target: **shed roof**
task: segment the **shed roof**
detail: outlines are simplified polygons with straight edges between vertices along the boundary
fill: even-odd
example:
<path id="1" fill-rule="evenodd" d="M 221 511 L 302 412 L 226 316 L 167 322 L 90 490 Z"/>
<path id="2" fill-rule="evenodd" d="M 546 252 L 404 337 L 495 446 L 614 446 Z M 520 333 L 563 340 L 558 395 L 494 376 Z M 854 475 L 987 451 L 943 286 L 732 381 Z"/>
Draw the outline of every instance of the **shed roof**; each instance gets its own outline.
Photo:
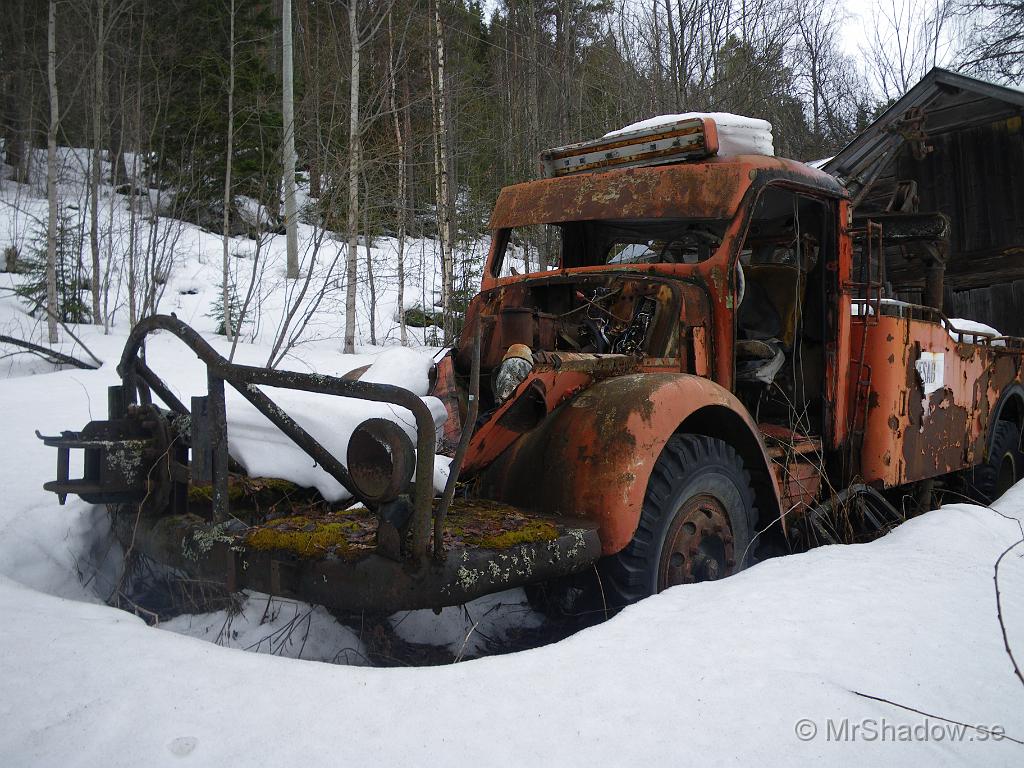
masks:
<path id="1" fill-rule="evenodd" d="M 837 154 L 822 165 L 822 169 L 843 181 L 855 196 L 858 189 L 870 184 L 876 171 L 887 165 L 906 137 L 898 128 L 910 110 L 919 109 L 924 113 L 924 132 L 930 135 L 988 122 L 1024 111 L 1024 91 L 1000 85 L 935 67 L 903 96 L 886 109 L 871 125 L 859 134 Z"/>

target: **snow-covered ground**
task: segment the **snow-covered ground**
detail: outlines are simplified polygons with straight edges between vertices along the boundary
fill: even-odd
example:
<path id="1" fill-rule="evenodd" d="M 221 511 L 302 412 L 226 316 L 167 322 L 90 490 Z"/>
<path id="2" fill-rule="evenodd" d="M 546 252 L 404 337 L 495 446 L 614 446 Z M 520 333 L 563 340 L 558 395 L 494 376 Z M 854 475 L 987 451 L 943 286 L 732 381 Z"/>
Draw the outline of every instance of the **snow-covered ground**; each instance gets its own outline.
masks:
<path id="1" fill-rule="evenodd" d="M 1023 537 L 1024 484 L 1011 490 L 994 508 L 952 504 L 910 521 L 878 541 L 768 561 L 725 581 L 674 588 L 552 646 L 444 666 L 414 669 L 365 667 L 367 638 L 314 606 L 252 594 L 237 611 L 181 616 L 155 627 L 104 603 L 120 570 L 120 555 L 108 537 L 106 512 L 73 498 L 62 508 L 41 484 L 54 476 L 55 455 L 33 435 L 77 428 L 105 414 L 105 396 L 127 329 L 122 318 L 108 335 L 84 325 L 75 330 L 105 365 L 97 371 L 63 370 L 21 357 L 0 361 L 0 480 L 0 764 L 6 765 L 319 764 L 576 765 L 955 765 L 1024 766 L 1024 683 L 1015 676 L 996 613 L 1001 610 L 1008 646 L 1024 661 L 1024 542 L 1003 558 L 996 585 L 993 567 L 1000 554 Z M 539 623 L 518 592 L 443 611 L 399 614 L 390 620 L 400 638 L 445 646 L 457 657 L 473 656 L 483 648 L 480 640 Z M 357 356 L 340 355 L 340 312 L 319 309 L 307 334 L 282 365 L 336 375 L 370 363 L 374 377 L 405 383 L 424 395 L 423 374 L 434 350 L 361 348 Z M 230 348 L 205 317 L 218 279 L 219 238 L 187 227 L 189 234 L 168 285 L 166 308 L 197 324 L 223 354 Z M 148 360 L 185 398 L 201 385 L 201 369 L 185 349 L 163 334 L 149 344 Z M 290 403 L 319 437 L 369 413 L 323 399 Z M 232 444 L 256 446 L 265 435 L 239 401 L 231 401 Z M 265 363 L 274 333 L 252 333 L 235 354 L 240 362 Z M 37 328 L 12 299 L 0 297 L 0 328 Z M 0 207 L 0 248 L 16 227 L 11 206 Z M 282 448 L 241 457 L 264 470 Z M 262 303 L 269 319 L 277 293 Z M 177 291 L 188 279 L 196 294 Z M 382 324 L 378 338 L 395 338 Z"/>
<path id="2" fill-rule="evenodd" d="M 0 663 L 0 751 L 9 765 L 161 765 L 186 757 L 195 764 L 514 765 L 554 762 L 560 765 L 679 765 L 951 765 L 1020 766 L 1024 745 L 947 722 L 952 720 L 1024 739 L 1024 685 L 1014 676 L 997 624 L 992 563 L 1021 533 L 1014 522 L 979 507 L 952 505 L 909 522 L 868 546 L 831 547 L 763 563 L 729 580 L 672 589 L 553 646 L 449 666 L 413 669 L 367 669 L 247 653 L 153 629 L 122 611 L 33 589 L 8 567 L 11 527 L 2 533 L 6 576 L 0 577 L 0 614 L 5 618 Z M 1018 551 L 1004 560 L 999 581 L 1008 636 L 1018 650 L 1024 637 L 1024 566 Z M 1024 511 L 1024 489 L 1016 488 L 997 507 L 1009 515 Z M 67 511 L 65 530 L 82 528 L 84 512 Z M 16 533 L 26 546 L 44 534 L 30 527 Z M 317 632 L 328 619 L 315 613 Z"/>

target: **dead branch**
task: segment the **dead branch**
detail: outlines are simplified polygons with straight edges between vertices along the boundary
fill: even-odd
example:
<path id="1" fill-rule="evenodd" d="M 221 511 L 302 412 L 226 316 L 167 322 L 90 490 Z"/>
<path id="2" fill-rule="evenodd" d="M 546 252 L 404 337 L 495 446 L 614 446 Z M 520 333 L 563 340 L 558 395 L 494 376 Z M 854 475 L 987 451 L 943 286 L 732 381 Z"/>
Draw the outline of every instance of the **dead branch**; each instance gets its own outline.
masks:
<path id="1" fill-rule="evenodd" d="M 1003 616 L 1002 605 L 1002 597 L 999 586 L 999 568 L 1004 557 L 1019 545 L 1024 542 L 1024 535 L 1022 535 L 1022 539 L 1012 544 L 1003 551 L 995 563 L 993 579 L 995 587 L 997 610 L 997 617 L 1000 627 L 1004 644 L 1005 650 L 1010 660 L 1016 675 L 1023 685 L 1024 683 L 1024 676 L 1011 648 Z"/>
<path id="2" fill-rule="evenodd" d="M 62 364 L 71 365 L 81 369 L 94 370 L 101 366 L 90 363 L 60 352 L 17 338 L 0 334 L 0 342 L 21 347 L 40 356 L 54 364 Z"/>
<path id="3" fill-rule="evenodd" d="M 986 728 L 972 725 L 937 715 L 912 707 L 898 703 L 882 697 L 878 697 L 851 689 L 850 692 L 860 697 L 888 704 L 895 707 L 941 721 L 960 726 L 991 736 L 995 735 L 994 732 Z M 1001 737 L 1018 744 L 1024 745 L 1024 741 L 1010 736 L 1004 733 Z"/>

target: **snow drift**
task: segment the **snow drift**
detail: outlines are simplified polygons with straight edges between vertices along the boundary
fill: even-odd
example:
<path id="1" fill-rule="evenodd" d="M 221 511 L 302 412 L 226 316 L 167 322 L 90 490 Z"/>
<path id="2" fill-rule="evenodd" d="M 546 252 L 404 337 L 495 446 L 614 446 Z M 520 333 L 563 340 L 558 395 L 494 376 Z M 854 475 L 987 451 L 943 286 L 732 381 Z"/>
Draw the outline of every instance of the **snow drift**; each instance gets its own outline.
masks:
<path id="1" fill-rule="evenodd" d="M 986 509 L 957 504 L 909 522 L 879 542 L 860 546 L 830 547 L 765 563 L 726 581 L 674 588 L 556 646 L 440 668 L 383 670 L 335 666 L 243 653 L 152 629 L 127 614 L 99 605 L 63 600 L 0 578 L 0 610 L 6 618 L 0 672 L 4 685 L 0 749 L 12 765 L 165 765 L 184 755 L 200 766 L 239 761 L 256 764 L 385 764 L 442 762 L 451 766 L 516 765 L 556 761 L 561 765 L 606 764 L 612 755 L 627 755 L 631 764 L 675 765 L 688 756 L 707 765 L 759 765 L 1019 765 L 1024 747 L 1006 739 L 981 739 L 979 730 L 949 731 L 944 718 L 1024 737 L 1024 688 L 1013 675 L 996 619 L 992 563 L 1021 534 L 1016 524 Z M 1009 636 L 1019 648 L 1024 632 L 1024 564 L 1017 556 L 1007 560 L 1000 581 Z M 829 728 L 869 723 L 928 727 L 929 738 L 910 741 L 829 737 Z M 1008 514 L 1024 508 L 1024 488 L 998 506 Z M 925 712 L 927 716 L 858 694 L 881 698 Z M 810 721 L 818 733 L 806 739 L 803 721 Z"/>

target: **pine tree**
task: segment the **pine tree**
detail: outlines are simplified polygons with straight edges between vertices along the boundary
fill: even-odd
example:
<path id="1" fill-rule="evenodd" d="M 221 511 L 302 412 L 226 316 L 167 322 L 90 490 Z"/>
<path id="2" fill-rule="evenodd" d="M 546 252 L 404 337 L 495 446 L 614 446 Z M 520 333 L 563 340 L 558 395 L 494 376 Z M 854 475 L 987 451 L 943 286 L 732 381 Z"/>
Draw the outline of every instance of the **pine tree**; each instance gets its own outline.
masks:
<path id="1" fill-rule="evenodd" d="M 54 267 L 56 302 L 55 321 L 69 323 L 89 323 L 91 319 L 91 307 L 88 300 L 92 278 L 86 270 L 83 260 L 82 248 L 83 244 L 82 233 L 77 224 L 77 214 L 61 206 L 56 219 Z M 47 303 L 47 229 L 40 225 L 33 233 L 33 246 L 26 258 L 19 259 L 19 270 L 24 276 L 15 289 L 16 294 L 24 301 L 32 315 L 44 314 Z"/>

